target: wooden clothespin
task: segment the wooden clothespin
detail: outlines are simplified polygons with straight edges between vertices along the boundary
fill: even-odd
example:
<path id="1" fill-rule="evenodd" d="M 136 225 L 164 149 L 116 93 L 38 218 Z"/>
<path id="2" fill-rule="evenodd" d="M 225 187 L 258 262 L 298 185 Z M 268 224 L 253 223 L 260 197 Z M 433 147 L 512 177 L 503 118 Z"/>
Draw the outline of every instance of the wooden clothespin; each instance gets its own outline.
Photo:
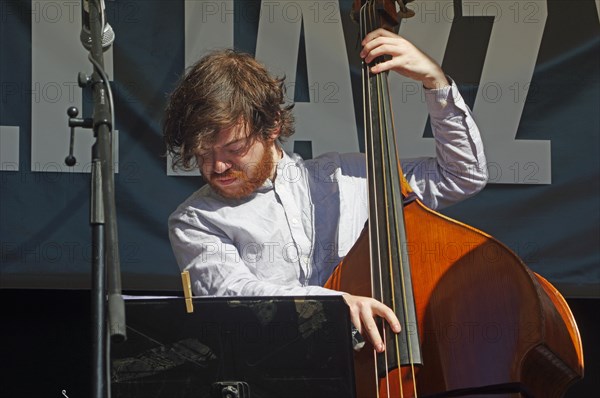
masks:
<path id="1" fill-rule="evenodd" d="M 187 314 L 188 313 L 193 313 L 194 309 L 193 308 L 192 294 L 191 287 L 191 280 L 188 271 L 183 271 L 181 274 L 184 294 Z"/>

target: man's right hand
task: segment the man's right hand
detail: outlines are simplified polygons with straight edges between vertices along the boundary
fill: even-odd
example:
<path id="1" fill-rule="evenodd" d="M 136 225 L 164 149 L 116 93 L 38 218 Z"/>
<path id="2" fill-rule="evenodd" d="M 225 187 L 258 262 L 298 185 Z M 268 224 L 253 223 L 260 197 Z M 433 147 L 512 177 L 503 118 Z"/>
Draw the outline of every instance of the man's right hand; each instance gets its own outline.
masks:
<path id="1" fill-rule="evenodd" d="M 386 349 L 376 324 L 375 319 L 375 315 L 385 319 L 394 333 L 399 333 L 401 329 L 400 323 L 394 312 L 384 304 L 370 297 L 356 296 L 344 293 L 343 297 L 346 303 L 349 307 L 351 321 L 362 336 L 366 338 L 373 346 L 377 352 L 381 353 Z"/>

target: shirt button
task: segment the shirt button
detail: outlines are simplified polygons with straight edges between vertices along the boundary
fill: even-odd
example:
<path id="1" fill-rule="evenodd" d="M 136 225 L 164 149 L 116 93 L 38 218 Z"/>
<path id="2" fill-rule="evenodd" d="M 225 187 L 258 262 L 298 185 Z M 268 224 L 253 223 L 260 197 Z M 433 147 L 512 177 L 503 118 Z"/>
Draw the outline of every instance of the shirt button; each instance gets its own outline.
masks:
<path id="1" fill-rule="evenodd" d="M 292 218 L 291 221 L 293 225 L 297 225 L 298 223 L 298 219 L 296 218 Z"/>

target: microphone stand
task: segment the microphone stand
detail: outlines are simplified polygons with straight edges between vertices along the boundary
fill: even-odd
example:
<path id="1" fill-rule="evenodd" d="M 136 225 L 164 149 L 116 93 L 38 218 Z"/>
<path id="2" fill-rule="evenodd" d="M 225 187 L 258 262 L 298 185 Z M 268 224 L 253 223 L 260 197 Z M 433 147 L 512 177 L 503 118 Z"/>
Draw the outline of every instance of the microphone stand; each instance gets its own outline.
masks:
<path id="1" fill-rule="evenodd" d="M 76 118 L 78 112 L 76 108 L 71 108 L 67 111 L 71 130 L 71 151 L 65 162 L 71 166 L 75 164 L 75 159 L 72 155 L 74 127 L 92 127 L 96 141 L 92 147 L 92 159 L 90 213 L 90 223 L 92 230 L 92 290 L 91 295 L 92 309 L 92 398 L 104 398 L 108 396 L 110 385 L 108 381 L 110 352 L 110 343 L 107 332 L 114 343 L 126 340 L 124 301 L 121 294 L 121 281 L 119 260 L 114 182 L 112 134 L 113 122 L 113 103 L 108 78 L 104 71 L 101 13 L 98 1 L 90 0 L 89 5 L 89 14 L 91 38 L 91 46 L 89 58 L 95 68 L 91 79 L 79 77 L 80 86 L 92 85 L 94 107 L 92 120 Z"/>

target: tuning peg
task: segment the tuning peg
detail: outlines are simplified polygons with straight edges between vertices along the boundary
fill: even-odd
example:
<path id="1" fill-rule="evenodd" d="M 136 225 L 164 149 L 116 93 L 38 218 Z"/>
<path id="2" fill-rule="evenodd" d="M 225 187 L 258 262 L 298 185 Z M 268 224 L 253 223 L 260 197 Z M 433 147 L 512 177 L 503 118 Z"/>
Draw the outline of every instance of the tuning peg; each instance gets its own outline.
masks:
<path id="1" fill-rule="evenodd" d="M 405 5 L 415 0 L 397 0 L 397 2 L 399 6 L 398 18 L 400 19 L 405 18 L 410 18 L 414 16 L 415 12 L 407 7 Z"/>

